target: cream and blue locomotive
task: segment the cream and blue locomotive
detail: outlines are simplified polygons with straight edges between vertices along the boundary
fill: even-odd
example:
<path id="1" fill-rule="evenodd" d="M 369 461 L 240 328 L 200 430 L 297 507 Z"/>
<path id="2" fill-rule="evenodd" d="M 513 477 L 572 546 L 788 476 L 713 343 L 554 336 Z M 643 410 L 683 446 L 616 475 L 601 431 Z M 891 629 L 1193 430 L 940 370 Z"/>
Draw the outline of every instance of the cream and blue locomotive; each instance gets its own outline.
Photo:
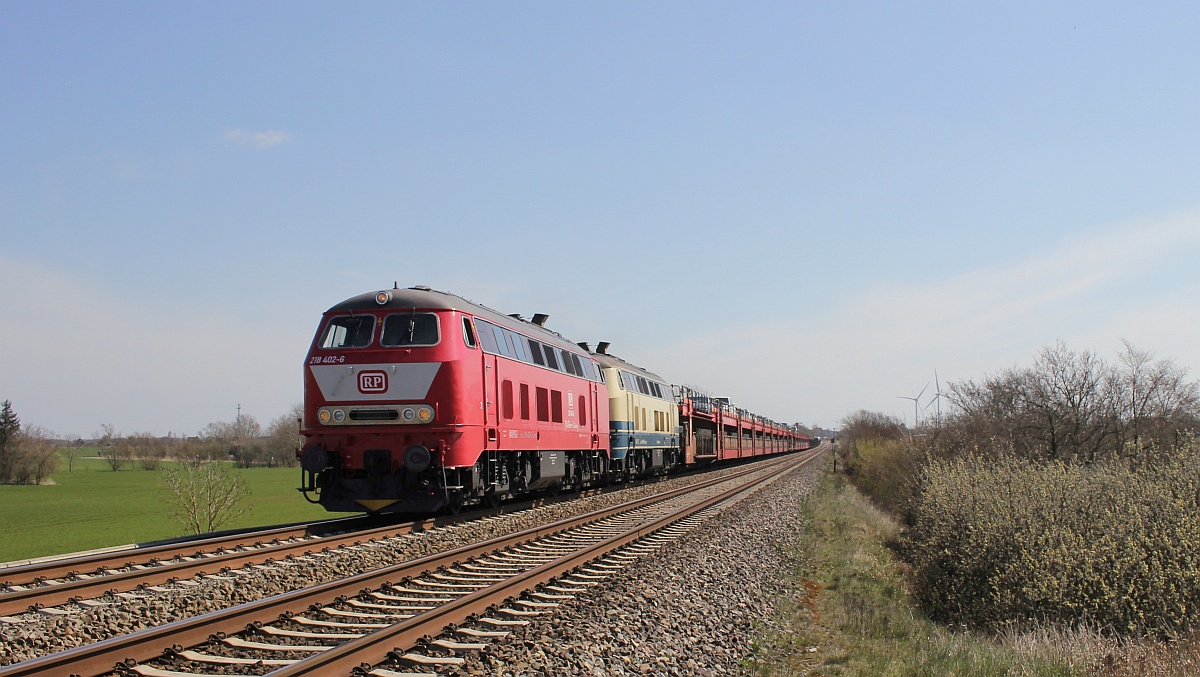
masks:
<path id="1" fill-rule="evenodd" d="M 659 376 L 607 353 L 608 343 L 601 342 L 591 357 L 600 365 L 608 393 L 610 437 L 610 474 L 618 481 L 634 477 L 666 473 L 681 465 L 679 408 L 671 387 Z"/>

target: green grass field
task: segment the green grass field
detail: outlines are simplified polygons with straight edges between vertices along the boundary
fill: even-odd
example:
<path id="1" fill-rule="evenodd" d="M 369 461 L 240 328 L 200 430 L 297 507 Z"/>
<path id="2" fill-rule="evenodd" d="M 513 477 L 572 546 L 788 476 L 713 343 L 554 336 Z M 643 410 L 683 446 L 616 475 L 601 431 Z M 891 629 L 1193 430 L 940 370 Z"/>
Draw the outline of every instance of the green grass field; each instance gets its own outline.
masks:
<path id="1" fill-rule="evenodd" d="M 114 472 L 99 458 L 76 459 L 73 472 L 68 472 L 65 459 L 53 478 L 54 484 L 41 486 L 0 486 L 0 562 L 32 558 L 181 536 L 189 533 L 173 516 L 175 499 L 157 473 L 136 468 Z M 306 501 L 295 489 L 300 483 L 300 470 L 296 468 L 254 468 L 233 470 L 246 479 L 251 492 L 246 504 L 251 508 L 249 513 L 221 527 L 227 529 L 312 520 L 338 516 Z"/>

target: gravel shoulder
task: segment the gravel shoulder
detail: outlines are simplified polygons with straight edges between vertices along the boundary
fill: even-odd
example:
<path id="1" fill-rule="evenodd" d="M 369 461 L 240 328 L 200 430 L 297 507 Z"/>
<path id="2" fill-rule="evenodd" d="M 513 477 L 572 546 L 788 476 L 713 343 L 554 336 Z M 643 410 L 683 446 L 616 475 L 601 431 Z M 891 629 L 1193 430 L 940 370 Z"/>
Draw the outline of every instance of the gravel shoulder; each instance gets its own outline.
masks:
<path id="1" fill-rule="evenodd" d="M 515 632 L 513 638 L 472 656 L 456 674 L 512 677 L 530 675 L 671 675 L 708 677 L 752 673 L 755 660 L 752 642 L 757 628 L 770 623 L 776 612 L 775 603 L 786 590 L 786 574 L 794 563 L 788 551 L 797 542 L 803 526 L 802 503 L 814 487 L 824 466 L 819 460 L 726 507 L 721 512 L 658 551 L 654 557 L 643 558 L 593 592 L 564 604 L 553 615 Z"/>

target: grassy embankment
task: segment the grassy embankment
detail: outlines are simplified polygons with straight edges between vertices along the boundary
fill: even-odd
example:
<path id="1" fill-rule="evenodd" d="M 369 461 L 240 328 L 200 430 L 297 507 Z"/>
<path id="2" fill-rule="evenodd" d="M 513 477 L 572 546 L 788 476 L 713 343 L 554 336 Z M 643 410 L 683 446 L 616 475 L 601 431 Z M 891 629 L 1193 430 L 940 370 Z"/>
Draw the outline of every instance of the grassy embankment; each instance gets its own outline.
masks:
<path id="1" fill-rule="evenodd" d="M 0 562 L 18 560 L 181 536 L 188 532 L 172 515 L 175 499 L 155 471 L 130 468 L 115 473 L 99 458 L 76 459 L 73 472 L 68 472 L 65 459 L 53 477 L 54 485 L 32 486 L 0 486 Z M 251 493 L 246 502 L 251 508 L 249 513 L 221 527 L 226 529 L 312 520 L 336 516 L 315 505 L 309 504 L 295 488 L 299 485 L 300 471 L 296 468 L 254 468 L 234 470 L 246 481 Z"/>
<path id="2" fill-rule="evenodd" d="M 818 491 L 808 502 L 806 532 L 794 549 L 795 564 L 779 616 L 758 631 L 757 675 L 1072 675 L 1193 674 L 1195 650 L 1188 646 L 1109 640 L 1091 633 L 1049 629 L 1018 634 L 982 634 L 929 622 L 913 603 L 904 569 L 887 545 L 899 533 L 897 524 L 837 477 L 826 475 Z"/>

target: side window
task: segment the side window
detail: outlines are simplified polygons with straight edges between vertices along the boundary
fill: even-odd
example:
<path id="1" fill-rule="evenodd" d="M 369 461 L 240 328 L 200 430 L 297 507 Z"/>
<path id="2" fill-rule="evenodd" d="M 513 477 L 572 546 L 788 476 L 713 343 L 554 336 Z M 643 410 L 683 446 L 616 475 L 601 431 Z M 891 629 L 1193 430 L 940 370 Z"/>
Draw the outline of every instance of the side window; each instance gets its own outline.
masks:
<path id="1" fill-rule="evenodd" d="M 521 350 L 521 341 L 511 332 L 506 330 L 504 333 L 506 343 L 510 351 L 512 357 L 522 361 L 526 361 Z"/>
<path id="2" fill-rule="evenodd" d="M 509 357 L 513 356 L 509 345 L 506 340 L 505 331 L 499 327 L 492 327 L 492 331 L 500 354 Z"/>
<path id="3" fill-rule="evenodd" d="M 544 345 L 545 352 L 546 366 L 555 370 L 559 370 L 559 367 L 556 355 L 557 350 L 553 347 L 549 345 Z"/>
<path id="4" fill-rule="evenodd" d="M 543 354 L 540 343 L 532 339 L 528 339 L 528 345 L 534 363 L 541 366 L 545 366 L 545 361 L 543 357 Z"/>
<path id="5" fill-rule="evenodd" d="M 469 317 L 464 316 L 462 319 L 463 327 L 463 336 L 465 344 L 470 348 L 475 349 L 477 344 L 473 327 Z"/>
<path id="6" fill-rule="evenodd" d="M 522 420 L 530 420 L 530 406 L 529 387 L 527 384 L 521 383 L 519 388 L 520 396 L 520 416 Z"/>
<path id="7" fill-rule="evenodd" d="M 514 419 L 513 384 L 511 380 L 505 380 L 502 382 L 501 395 L 501 407 L 503 418 L 509 420 Z"/>
<path id="8" fill-rule="evenodd" d="M 484 351 L 492 354 L 498 354 L 499 352 L 495 342 L 494 334 L 492 330 L 494 326 L 489 323 L 483 321 L 477 320 L 476 325 L 478 332 L 478 339 L 481 346 Z"/>
<path id="9" fill-rule="evenodd" d="M 549 413 L 549 391 L 545 388 L 538 387 L 535 389 L 536 399 L 536 406 L 537 420 L 547 422 L 550 420 Z"/>
<path id="10" fill-rule="evenodd" d="M 582 395 L 579 395 L 578 402 L 579 422 L 580 426 L 587 426 L 587 406 L 586 397 Z"/>
<path id="11" fill-rule="evenodd" d="M 551 420 L 556 423 L 563 423 L 563 399 L 561 391 L 551 391 L 550 406 L 551 404 Z"/>
<path id="12" fill-rule="evenodd" d="M 578 356 L 573 353 L 571 353 L 569 357 L 571 362 L 573 366 L 575 375 L 582 377 L 586 377 L 580 360 Z"/>

